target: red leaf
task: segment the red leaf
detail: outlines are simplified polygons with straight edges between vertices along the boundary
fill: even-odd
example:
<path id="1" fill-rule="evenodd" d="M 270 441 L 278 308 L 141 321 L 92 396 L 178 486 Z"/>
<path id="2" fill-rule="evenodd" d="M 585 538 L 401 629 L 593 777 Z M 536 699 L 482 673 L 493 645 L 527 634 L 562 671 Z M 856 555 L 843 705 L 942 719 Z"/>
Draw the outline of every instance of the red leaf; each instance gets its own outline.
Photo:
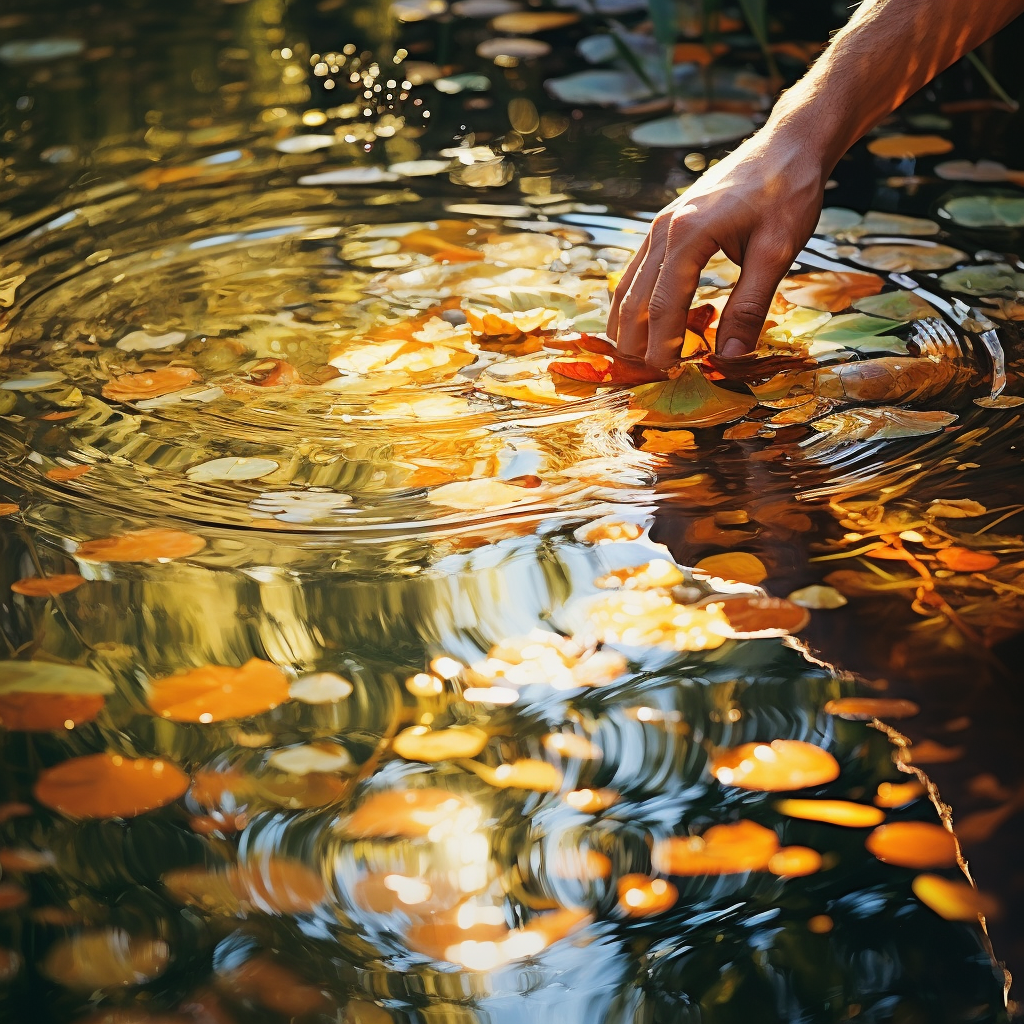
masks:
<path id="1" fill-rule="evenodd" d="M 629 361 L 598 356 L 587 360 L 560 361 L 549 363 L 549 371 L 570 379 L 592 383 L 611 384 L 637 384 L 650 383 L 667 379 L 665 373 L 638 361 Z"/>
<path id="2" fill-rule="evenodd" d="M 714 305 L 710 303 L 706 303 L 689 310 L 686 327 L 687 330 L 699 335 L 703 338 L 708 327 L 717 315 L 717 311 Z"/>

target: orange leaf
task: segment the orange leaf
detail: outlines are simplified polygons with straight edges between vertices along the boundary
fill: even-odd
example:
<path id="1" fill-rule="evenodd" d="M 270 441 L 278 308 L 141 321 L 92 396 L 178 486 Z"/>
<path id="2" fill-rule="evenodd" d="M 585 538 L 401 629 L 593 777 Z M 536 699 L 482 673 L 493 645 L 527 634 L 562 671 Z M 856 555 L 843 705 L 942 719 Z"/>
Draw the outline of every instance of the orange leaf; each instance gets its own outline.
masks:
<path id="1" fill-rule="evenodd" d="M 774 831 L 751 821 L 741 820 L 733 823 L 713 826 L 700 837 L 675 837 L 655 842 L 651 860 L 658 872 L 678 876 L 717 875 L 766 870 L 772 858 L 779 850 L 780 844 Z"/>
<path id="2" fill-rule="evenodd" d="M 739 638 L 754 636 L 775 636 L 798 632 L 806 626 L 811 619 L 809 611 L 784 599 L 770 596 L 737 596 L 721 602 L 721 610 L 732 628 L 733 635 Z"/>
<path id="3" fill-rule="evenodd" d="M 879 293 L 884 283 L 882 278 L 876 274 L 851 271 L 816 271 L 791 276 L 784 279 L 779 286 L 779 292 L 789 301 L 797 305 L 824 311 L 839 312 L 849 307 L 858 299 Z"/>
<path id="4" fill-rule="evenodd" d="M 676 43 L 673 49 L 672 58 L 674 64 L 689 63 L 696 63 L 702 66 L 707 66 L 717 57 L 727 52 L 729 48 L 725 43 L 713 43 L 710 47 L 700 43 L 688 42 Z"/>
<path id="5" fill-rule="evenodd" d="M 72 418 L 80 414 L 80 410 L 73 409 L 71 410 L 55 411 L 42 415 L 39 419 L 46 421 L 61 421 Z"/>
<path id="6" fill-rule="evenodd" d="M 176 765 L 161 759 L 134 759 L 107 753 L 99 753 L 70 759 L 42 771 L 33 789 L 34 797 L 45 806 L 75 818 L 129 818 L 173 802 L 183 795 L 188 786 L 188 778 Z"/>
<path id="7" fill-rule="evenodd" d="M 990 570 L 999 564 L 999 558 L 990 552 L 974 551 L 960 546 L 953 546 L 936 551 L 936 557 L 943 565 L 950 569 L 967 572 L 980 572 Z"/>
<path id="8" fill-rule="evenodd" d="M 571 379 L 592 383 L 641 384 L 667 379 L 665 373 L 638 361 L 634 363 L 621 358 L 611 358 L 595 355 L 587 359 L 572 361 L 557 361 L 549 364 L 549 371 Z"/>
<path id="9" fill-rule="evenodd" d="M 166 366 L 160 369 L 124 374 L 104 385 L 101 392 L 104 397 L 116 401 L 125 401 L 154 398 L 180 390 L 200 379 L 199 373 L 189 367 Z"/>
<path id="10" fill-rule="evenodd" d="M 618 882 L 618 906 L 627 916 L 634 917 L 647 916 L 664 912 L 672 908 L 678 898 L 678 889 L 671 883 L 663 879 L 653 879 L 641 874 L 628 874 L 621 877 Z"/>
<path id="11" fill-rule="evenodd" d="M 59 467 L 46 471 L 44 475 L 50 480 L 56 482 L 66 482 L 82 476 L 90 472 L 93 467 L 89 465 L 80 465 L 71 467 Z"/>
<path id="12" fill-rule="evenodd" d="M 296 368 L 286 361 L 277 359 L 267 359 L 260 363 L 250 371 L 251 378 L 250 383 L 260 387 L 267 387 L 284 386 L 301 383 L 301 376 Z"/>
<path id="13" fill-rule="evenodd" d="M 767 577 L 768 572 L 762 561 L 748 552 L 734 551 L 709 556 L 698 561 L 694 567 L 711 576 L 753 585 L 757 585 Z"/>
<path id="14" fill-rule="evenodd" d="M 935 135 L 922 135 L 916 136 L 899 134 L 879 137 L 868 143 L 867 150 L 878 157 L 897 159 L 906 159 L 944 154 L 951 151 L 954 147 L 951 141 Z"/>
<path id="15" fill-rule="evenodd" d="M 76 574 L 60 574 L 47 577 L 26 577 L 11 584 L 11 590 L 15 593 L 25 596 L 36 597 L 48 597 L 70 592 L 87 581 L 81 576 Z"/>
<path id="16" fill-rule="evenodd" d="M 14 514 L 20 511 L 20 507 L 14 503 L 0 503 L 0 516 L 5 516 Z"/>
<path id="17" fill-rule="evenodd" d="M 957 851 L 954 835 L 940 825 L 917 821 L 906 821 L 879 826 L 870 835 L 865 843 L 867 850 L 884 863 L 918 869 L 950 867 L 956 863 Z"/>
<path id="18" fill-rule="evenodd" d="M 912 717 L 919 713 L 920 707 L 912 701 L 900 699 L 857 697 L 833 699 L 824 706 L 824 711 L 828 714 L 854 720 L 878 718 L 889 718 L 898 719 Z"/>
<path id="19" fill-rule="evenodd" d="M 247 717 L 271 710 L 289 699 L 288 679 L 279 667 L 269 662 L 253 658 L 240 667 L 209 665 L 152 681 L 148 700 L 149 706 L 158 714 L 173 721 L 208 723 Z"/>
<path id="20" fill-rule="evenodd" d="M 919 899 L 939 915 L 947 920 L 972 922 L 976 923 L 979 915 L 994 916 L 999 910 L 998 902 L 992 897 L 979 891 L 973 886 L 961 881 L 954 881 L 940 876 L 929 874 L 921 874 L 912 881 L 912 890 Z"/>
<path id="21" fill-rule="evenodd" d="M 840 770 L 837 761 L 829 752 L 805 741 L 779 739 L 770 743 L 747 743 L 719 753 L 712 761 L 710 767 L 711 774 L 722 784 L 746 789 L 772 792 L 794 790 L 825 784 L 838 778 Z"/>
<path id="22" fill-rule="evenodd" d="M 205 539 L 182 531 L 160 528 L 148 528 L 116 536 L 88 541 L 79 544 L 75 552 L 76 556 L 86 561 L 101 562 L 140 562 L 165 560 L 186 557 L 195 554 L 206 546 Z"/>
<path id="23" fill-rule="evenodd" d="M 103 708 L 105 700 L 103 694 L 72 694 L 25 692 L 0 693 L 0 725 L 11 731 L 43 732 L 69 728 L 94 720 Z"/>

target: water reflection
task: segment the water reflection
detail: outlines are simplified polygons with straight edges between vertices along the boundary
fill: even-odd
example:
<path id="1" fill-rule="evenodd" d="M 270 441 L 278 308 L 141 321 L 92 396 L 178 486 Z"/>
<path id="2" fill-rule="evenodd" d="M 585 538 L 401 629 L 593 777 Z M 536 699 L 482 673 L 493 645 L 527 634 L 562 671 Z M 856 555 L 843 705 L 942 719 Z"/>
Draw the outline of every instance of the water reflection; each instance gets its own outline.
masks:
<path id="1" fill-rule="evenodd" d="M 376 55 L 346 43 L 315 54 L 276 3 L 253 0 L 203 18 L 152 13 L 98 22 L 87 46 L 4 50 L 5 73 L 38 107 L 9 166 L 14 207 L 3 226 L 0 414 L 5 659 L 0 689 L 6 803 L 0 806 L 0 1002 L 9 1018 L 100 1022 L 644 1022 L 1005 1020 L 1004 982 L 983 930 L 992 900 L 970 886 L 948 811 L 886 721 L 916 710 L 865 692 L 795 639 L 813 614 L 865 596 L 909 605 L 908 658 L 927 646 L 979 651 L 1017 626 L 1019 538 L 994 533 L 1017 506 L 977 500 L 1006 469 L 973 456 L 1017 441 L 1018 417 L 986 407 L 994 375 L 967 327 L 951 335 L 913 322 L 943 313 L 906 284 L 866 286 L 838 259 L 864 258 L 874 232 L 920 233 L 920 225 L 833 218 L 784 287 L 763 363 L 732 381 L 689 365 L 672 381 L 633 378 L 599 340 L 610 289 L 645 230 L 646 217 L 555 190 L 547 142 L 568 132 L 568 115 L 519 97 L 504 142 L 467 136 L 428 146 L 430 116 L 452 97 L 479 111 L 485 88 L 405 61 L 430 35 L 412 15 L 401 37 L 380 10 L 359 7 L 352 20 L 379 32 Z M 99 82 L 100 143 L 68 130 L 55 97 L 89 73 Z M 687 345 L 703 352 L 736 270 L 720 259 L 707 269 Z M 491 60 L 507 84 L 537 71 L 504 43 Z M 786 579 L 806 570 L 808 556 L 838 567 L 784 601 Z M 149 86 L 144 124 L 135 123 L 125 87 L 137 73 Z M 337 107 L 312 106 L 310 78 L 334 83 Z M 129 69 L 118 31 L 151 48 Z M 650 538 L 673 526 L 672 551 Z"/>

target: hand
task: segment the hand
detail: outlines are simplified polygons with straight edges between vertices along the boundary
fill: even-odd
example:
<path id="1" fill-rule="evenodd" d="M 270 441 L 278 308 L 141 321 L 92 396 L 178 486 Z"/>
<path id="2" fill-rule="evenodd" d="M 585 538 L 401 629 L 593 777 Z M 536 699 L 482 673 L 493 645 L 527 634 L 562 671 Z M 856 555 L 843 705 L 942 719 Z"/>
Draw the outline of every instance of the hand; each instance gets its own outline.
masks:
<path id="1" fill-rule="evenodd" d="M 817 225 L 828 171 L 802 139 L 792 137 L 785 128 L 768 125 L 705 173 L 655 218 L 648 236 L 626 270 L 614 293 L 607 331 L 624 353 L 645 359 L 651 366 L 666 367 L 678 360 L 687 316 L 702 270 L 719 248 L 743 270 L 724 309 L 717 331 L 717 352 L 724 357 L 742 356 L 754 349 L 779 282 Z"/>

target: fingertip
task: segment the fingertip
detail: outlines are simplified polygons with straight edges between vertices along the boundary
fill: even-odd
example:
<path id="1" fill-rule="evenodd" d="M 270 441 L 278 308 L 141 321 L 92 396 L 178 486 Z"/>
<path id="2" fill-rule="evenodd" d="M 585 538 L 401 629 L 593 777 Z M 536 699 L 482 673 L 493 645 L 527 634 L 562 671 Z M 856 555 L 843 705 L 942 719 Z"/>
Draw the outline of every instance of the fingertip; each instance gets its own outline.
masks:
<path id="1" fill-rule="evenodd" d="M 725 359 L 742 357 L 752 351 L 754 346 L 736 337 L 728 337 L 721 346 L 716 348 L 716 354 Z"/>

